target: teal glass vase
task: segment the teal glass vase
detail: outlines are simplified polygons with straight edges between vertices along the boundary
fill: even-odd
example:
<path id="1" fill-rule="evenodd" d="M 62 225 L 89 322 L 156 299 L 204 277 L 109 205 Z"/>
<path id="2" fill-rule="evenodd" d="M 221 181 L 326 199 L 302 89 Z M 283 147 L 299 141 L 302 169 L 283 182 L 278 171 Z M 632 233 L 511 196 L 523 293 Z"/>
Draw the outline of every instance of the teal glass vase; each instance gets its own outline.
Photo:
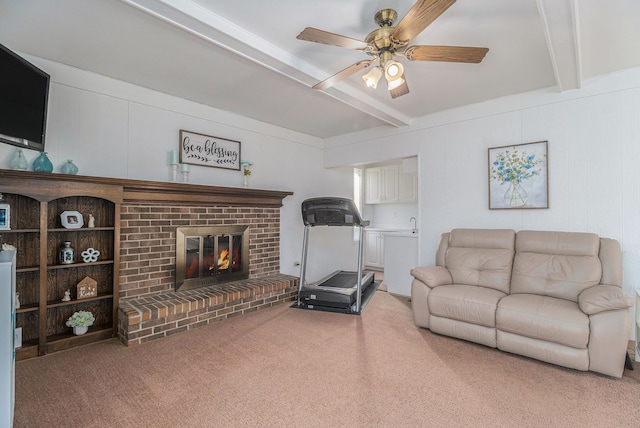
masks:
<path id="1" fill-rule="evenodd" d="M 47 152 L 41 152 L 40 156 L 33 161 L 32 167 L 33 171 L 38 172 L 42 172 L 51 173 L 53 170 L 53 165 L 47 156 Z"/>
<path id="2" fill-rule="evenodd" d="M 27 170 L 28 168 L 28 161 L 27 161 L 21 148 L 18 148 L 15 153 L 10 163 L 10 167 L 15 170 Z"/>
<path id="3" fill-rule="evenodd" d="M 78 167 L 74 164 L 72 160 L 67 160 L 67 162 L 61 166 L 61 171 L 63 174 L 67 174 L 74 175 L 78 173 Z"/>

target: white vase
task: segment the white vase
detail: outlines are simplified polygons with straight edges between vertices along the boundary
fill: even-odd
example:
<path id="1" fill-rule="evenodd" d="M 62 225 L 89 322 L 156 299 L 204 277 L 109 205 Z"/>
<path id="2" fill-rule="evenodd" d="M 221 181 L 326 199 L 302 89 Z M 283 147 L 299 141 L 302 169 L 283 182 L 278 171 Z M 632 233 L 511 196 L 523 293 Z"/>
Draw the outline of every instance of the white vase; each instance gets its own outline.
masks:
<path id="1" fill-rule="evenodd" d="M 248 175 L 244 175 L 244 179 L 243 184 L 244 188 L 248 188 L 249 184 L 249 177 Z"/>
<path id="2" fill-rule="evenodd" d="M 88 330 L 88 326 L 74 326 L 73 329 L 73 334 L 76 335 L 81 335 L 85 334 Z"/>
<path id="3" fill-rule="evenodd" d="M 511 208 L 517 208 L 525 206 L 528 199 L 528 194 L 522 186 L 518 183 L 512 181 L 506 191 L 504 196 L 507 205 Z"/>

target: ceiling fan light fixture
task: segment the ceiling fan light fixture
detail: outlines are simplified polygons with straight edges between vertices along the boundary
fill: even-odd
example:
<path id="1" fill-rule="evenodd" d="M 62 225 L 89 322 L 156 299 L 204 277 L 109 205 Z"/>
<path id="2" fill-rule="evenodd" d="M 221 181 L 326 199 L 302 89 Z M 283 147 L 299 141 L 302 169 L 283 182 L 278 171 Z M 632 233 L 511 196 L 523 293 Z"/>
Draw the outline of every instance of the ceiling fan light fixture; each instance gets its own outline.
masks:
<path id="1" fill-rule="evenodd" d="M 371 88 L 375 89 L 376 88 L 378 83 L 381 78 L 383 73 L 381 68 L 379 67 L 373 67 L 368 73 L 363 76 L 363 79 L 368 87 Z"/>
<path id="2" fill-rule="evenodd" d="M 403 66 L 401 63 L 392 60 L 385 63 L 384 68 L 385 73 L 385 77 L 389 83 L 397 79 L 401 78 L 404 72 Z"/>
<path id="3" fill-rule="evenodd" d="M 397 88 L 403 84 L 405 83 L 405 79 L 401 77 L 400 78 L 396 78 L 395 80 L 388 81 L 388 90 L 391 91 Z"/>

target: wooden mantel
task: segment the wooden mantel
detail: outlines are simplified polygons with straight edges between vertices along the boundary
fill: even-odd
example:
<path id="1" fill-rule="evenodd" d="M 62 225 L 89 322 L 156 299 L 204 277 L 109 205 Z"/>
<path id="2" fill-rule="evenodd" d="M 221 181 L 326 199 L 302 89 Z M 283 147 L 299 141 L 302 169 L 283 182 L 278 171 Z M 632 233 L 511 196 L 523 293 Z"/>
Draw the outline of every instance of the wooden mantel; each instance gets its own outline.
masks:
<path id="1" fill-rule="evenodd" d="M 65 187 L 73 188 L 73 194 L 77 194 L 78 188 L 82 186 L 100 185 L 114 190 L 107 199 L 121 199 L 114 195 L 120 193 L 122 199 L 114 202 L 127 203 L 215 206 L 281 207 L 283 199 L 294 193 L 289 191 L 279 191 L 202 185 L 186 183 L 149 181 L 113 178 L 8 170 L 0 169 L 0 191 L 7 193 L 20 193 L 18 189 L 24 191 L 25 187 L 29 188 L 32 195 L 39 196 L 38 200 L 48 200 L 52 195 L 63 196 Z"/>

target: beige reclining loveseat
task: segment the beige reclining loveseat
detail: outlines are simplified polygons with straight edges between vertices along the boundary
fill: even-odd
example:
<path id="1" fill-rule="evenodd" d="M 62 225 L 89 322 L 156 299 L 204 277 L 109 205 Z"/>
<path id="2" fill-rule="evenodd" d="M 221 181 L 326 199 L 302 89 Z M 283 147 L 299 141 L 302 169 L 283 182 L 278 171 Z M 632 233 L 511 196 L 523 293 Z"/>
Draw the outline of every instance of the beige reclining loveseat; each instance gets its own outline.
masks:
<path id="1" fill-rule="evenodd" d="M 630 314 L 628 309 L 634 302 L 622 289 L 622 258 L 619 243 L 612 239 L 600 238 L 595 234 L 589 233 L 472 229 L 456 229 L 442 235 L 436 255 L 436 266 L 413 268 L 411 301 L 415 324 L 437 333 L 479 343 L 490 347 L 578 370 L 597 372 L 614 377 L 622 377 L 630 332 Z"/>

